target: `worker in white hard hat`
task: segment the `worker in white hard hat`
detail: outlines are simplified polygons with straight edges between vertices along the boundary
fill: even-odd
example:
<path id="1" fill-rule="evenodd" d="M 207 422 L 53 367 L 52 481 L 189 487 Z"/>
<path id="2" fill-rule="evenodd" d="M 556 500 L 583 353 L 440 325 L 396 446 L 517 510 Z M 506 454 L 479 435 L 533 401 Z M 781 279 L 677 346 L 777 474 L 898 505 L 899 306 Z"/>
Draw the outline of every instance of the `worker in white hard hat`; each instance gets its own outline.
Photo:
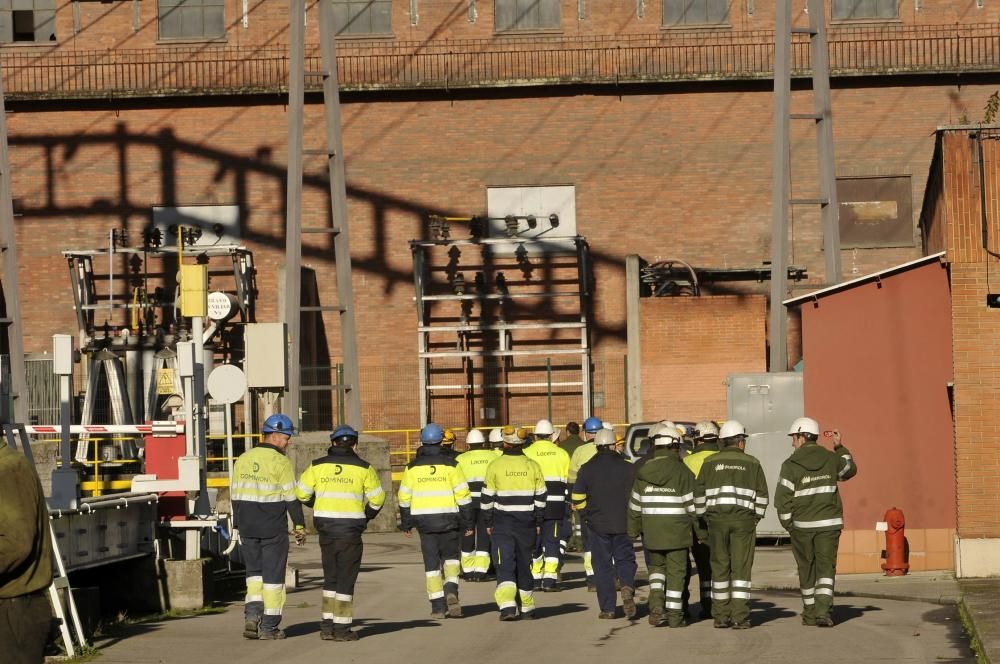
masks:
<path id="1" fill-rule="evenodd" d="M 697 478 L 706 459 L 719 452 L 719 429 L 713 422 L 706 420 L 698 422 L 695 426 L 695 445 L 690 454 L 683 457 L 683 461 Z M 699 541 L 695 533 L 691 549 L 699 579 L 700 603 L 701 613 L 700 618 L 704 620 L 711 618 L 711 602 L 712 584 L 710 548 L 707 540 Z M 707 528 L 703 518 L 699 517 L 699 526 L 703 529 Z"/>
<path id="2" fill-rule="evenodd" d="M 570 456 L 554 442 L 556 432 L 550 420 L 542 419 L 536 423 L 534 431 L 534 442 L 524 449 L 524 455 L 536 462 L 543 471 L 547 492 L 547 500 L 543 524 L 532 565 L 532 571 L 535 581 L 535 588 L 544 592 L 558 591 L 557 577 L 562 564 L 569 533 L 567 517 L 568 503 L 568 481 Z"/>
<path id="3" fill-rule="evenodd" d="M 488 574 L 490 566 L 490 540 L 486 528 L 485 520 L 480 508 L 481 493 L 485 481 L 486 471 L 490 463 L 496 459 L 496 454 L 489 448 L 481 430 L 473 429 L 468 432 L 466 439 L 467 450 L 458 455 L 456 459 L 466 478 L 472 499 L 475 526 L 471 534 L 463 534 L 461 545 L 461 566 L 464 580 L 475 582 L 484 580 Z"/>
<path id="4" fill-rule="evenodd" d="M 818 444 L 820 433 L 819 424 L 813 418 L 803 417 L 794 421 L 789 431 L 795 451 L 782 465 L 775 497 L 775 506 L 782 524 L 790 534 L 793 554 L 798 568 L 803 605 L 802 624 L 830 628 L 834 624 L 831 615 L 839 540 L 843 527 L 843 510 L 837 482 L 849 480 L 857 473 L 857 466 L 851 453 L 842 443 L 840 432 L 836 429 L 825 432 L 833 443 L 833 452 Z"/>
<path id="5" fill-rule="evenodd" d="M 712 584 L 712 614 L 715 628 L 747 629 L 751 627 L 748 603 L 751 587 L 751 574 L 756 536 L 756 525 L 763 516 L 770 500 L 763 470 L 758 460 L 744 451 L 747 434 L 742 424 L 734 419 L 724 423 L 719 432 L 721 451 L 704 461 L 698 479 L 703 494 L 698 501 L 704 501 L 703 513 L 708 526 L 708 539 L 711 550 Z"/>
<path id="6" fill-rule="evenodd" d="M 488 444 L 490 449 L 493 450 L 496 456 L 502 455 L 503 438 L 502 429 L 501 427 L 496 427 L 491 429 L 488 435 Z"/>

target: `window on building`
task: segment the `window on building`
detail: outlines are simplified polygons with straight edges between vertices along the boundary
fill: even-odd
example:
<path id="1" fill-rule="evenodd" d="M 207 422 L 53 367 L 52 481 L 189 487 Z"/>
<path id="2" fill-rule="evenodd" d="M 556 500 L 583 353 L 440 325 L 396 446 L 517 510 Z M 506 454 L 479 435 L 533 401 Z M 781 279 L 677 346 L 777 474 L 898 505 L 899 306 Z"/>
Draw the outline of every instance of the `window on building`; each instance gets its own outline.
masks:
<path id="1" fill-rule="evenodd" d="M 712 25 L 729 24 L 729 8 L 730 0 L 663 0 L 663 24 L 669 26 L 706 25 Z"/>
<path id="2" fill-rule="evenodd" d="M 158 15 L 159 35 L 160 39 L 214 39 L 225 37 L 224 0 L 158 0 Z"/>
<path id="3" fill-rule="evenodd" d="M 391 14 L 392 4 L 391 0 L 331 0 L 334 12 L 334 20 L 338 35 L 392 34 Z"/>
<path id="4" fill-rule="evenodd" d="M 0 0 L 0 42 L 6 43 L 21 42 L 48 42 L 55 41 L 55 0 Z"/>
<path id="5" fill-rule="evenodd" d="M 898 18 L 898 6 L 899 0 L 833 0 L 832 16 L 834 20 L 871 19 L 891 19 Z"/>
<path id="6" fill-rule="evenodd" d="M 499 32 L 524 30 L 555 29 L 560 27 L 560 0 L 495 0 L 495 29 Z"/>
<path id="7" fill-rule="evenodd" d="M 889 177 L 854 177 L 837 179 L 837 192 L 839 208 L 840 236 L 842 248 L 866 248 L 912 246 L 914 241 L 911 180 L 909 176 Z"/>

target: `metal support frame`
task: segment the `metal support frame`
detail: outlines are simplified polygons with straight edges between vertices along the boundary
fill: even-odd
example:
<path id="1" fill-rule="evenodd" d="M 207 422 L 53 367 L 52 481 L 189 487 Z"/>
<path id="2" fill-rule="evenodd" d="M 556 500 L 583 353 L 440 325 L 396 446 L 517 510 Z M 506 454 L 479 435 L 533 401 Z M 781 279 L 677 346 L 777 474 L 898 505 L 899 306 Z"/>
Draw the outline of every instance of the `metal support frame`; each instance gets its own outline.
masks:
<path id="1" fill-rule="evenodd" d="M 773 372 L 787 371 L 787 315 L 782 302 L 787 296 L 789 247 L 788 232 L 791 205 L 820 205 L 822 218 L 827 286 L 841 281 L 839 211 L 836 188 L 828 51 L 823 0 L 807 0 L 809 28 L 792 28 L 791 0 L 776 0 L 774 83 L 774 114 L 771 276 L 769 331 L 769 370 Z M 814 122 L 816 129 L 818 168 L 819 199 L 791 199 L 791 158 L 790 123 L 792 119 Z M 791 82 L 791 51 L 793 34 L 809 34 L 814 110 L 812 114 L 790 114 Z"/>
<path id="2" fill-rule="evenodd" d="M 309 386 L 312 390 L 342 390 L 345 398 L 346 423 L 358 429 L 362 427 L 359 365 L 350 255 L 345 172 L 336 55 L 335 28 L 333 10 L 329 3 L 319 3 L 319 32 L 323 71 L 309 73 L 321 75 L 327 148 L 321 151 L 327 158 L 332 224 L 331 228 L 302 228 L 302 195 L 304 111 L 305 0 L 290 0 L 289 126 L 286 239 L 286 262 L 284 316 L 288 331 L 288 382 L 283 408 L 295 419 L 301 420 L 301 316 L 303 311 L 329 310 L 339 312 L 343 380 L 336 384 Z M 302 233 L 326 233 L 332 237 L 337 286 L 338 305 L 302 308 L 301 299 Z"/>
<path id="3" fill-rule="evenodd" d="M 431 406 L 432 392 L 464 391 L 470 401 L 474 399 L 476 390 L 526 388 L 567 388 L 580 390 L 583 418 L 590 417 L 592 404 L 592 381 L 590 361 L 588 306 L 590 297 L 589 280 L 589 247 L 583 237 L 568 238 L 573 242 L 572 248 L 567 244 L 568 253 L 576 257 L 577 289 L 541 290 L 536 286 L 526 292 L 459 294 L 428 293 L 433 287 L 429 274 L 431 269 L 428 252 L 437 247 L 450 249 L 459 246 L 479 246 L 492 256 L 491 249 L 536 244 L 540 241 L 515 238 L 496 238 L 441 240 L 416 240 L 409 242 L 413 259 L 415 302 L 417 314 L 417 350 L 421 424 L 425 424 L 434 417 Z M 550 299 L 569 298 L 579 301 L 579 319 L 574 321 L 506 321 L 501 313 L 495 317 L 462 319 L 460 323 L 450 322 L 434 323 L 430 310 L 432 306 L 478 301 L 482 305 L 495 301 L 499 307 L 512 300 Z M 546 378 L 538 382 L 514 382 L 509 379 L 512 359 L 516 357 L 548 357 L 553 355 L 580 356 L 580 380 L 552 381 L 551 368 L 546 370 Z M 516 331 L 555 330 L 579 330 L 579 348 L 560 347 L 517 349 L 512 333 Z M 432 384 L 431 361 L 437 358 L 460 359 L 463 363 L 463 381 L 455 384 Z M 476 358 L 497 358 L 501 376 L 494 382 L 476 382 L 468 366 Z M 469 334 L 495 335 L 495 341 L 482 348 L 471 348 L 467 342 Z M 440 344 L 441 334 L 455 335 L 457 339 L 456 350 L 439 350 L 432 347 Z M 484 259 L 484 265 L 475 269 L 490 273 L 487 280 L 492 282 L 499 268 L 489 260 Z M 431 335 L 438 335 L 438 341 L 432 343 Z M 444 316 L 449 322 L 455 317 Z"/>
<path id="4" fill-rule="evenodd" d="M 12 186 L 9 159 L 4 91 L 0 76 L 0 254 L 3 264 L 2 283 L 6 309 L 6 317 L 0 320 L 0 325 L 6 327 L 10 360 L 10 395 L 13 407 L 10 415 L 17 424 L 26 422 L 28 414 L 28 401 L 26 372 L 24 358 L 23 335 L 16 249 L 16 233 L 12 203 Z"/>

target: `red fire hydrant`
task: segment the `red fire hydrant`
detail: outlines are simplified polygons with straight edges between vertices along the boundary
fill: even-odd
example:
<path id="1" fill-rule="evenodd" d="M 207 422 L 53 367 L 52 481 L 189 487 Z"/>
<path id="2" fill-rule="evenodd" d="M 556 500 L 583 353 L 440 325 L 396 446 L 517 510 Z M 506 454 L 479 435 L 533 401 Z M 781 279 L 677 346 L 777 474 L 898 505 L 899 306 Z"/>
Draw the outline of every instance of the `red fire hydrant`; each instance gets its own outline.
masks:
<path id="1" fill-rule="evenodd" d="M 902 576 L 907 573 L 909 565 L 906 560 L 905 519 L 902 511 L 894 507 L 885 513 L 884 517 L 887 527 L 885 535 L 886 545 L 883 556 L 886 560 L 881 566 L 887 576 Z"/>

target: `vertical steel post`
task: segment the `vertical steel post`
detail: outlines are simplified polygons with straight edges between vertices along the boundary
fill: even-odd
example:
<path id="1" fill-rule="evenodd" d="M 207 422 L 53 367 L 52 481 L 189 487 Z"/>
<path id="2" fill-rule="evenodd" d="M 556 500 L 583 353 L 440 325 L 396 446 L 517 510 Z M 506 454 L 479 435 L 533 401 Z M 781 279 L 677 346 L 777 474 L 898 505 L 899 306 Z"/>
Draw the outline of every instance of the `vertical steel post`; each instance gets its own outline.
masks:
<path id="1" fill-rule="evenodd" d="M 0 76 L 0 252 L 3 264 L 2 282 L 6 308 L 6 319 L 0 325 L 6 325 L 10 358 L 10 371 L 11 383 L 9 391 L 13 407 L 11 415 L 15 423 L 26 423 L 28 416 L 28 398 L 23 343 L 23 334 L 19 293 L 15 227 L 12 205 L 12 186 L 9 159 L 3 83 Z"/>
<path id="2" fill-rule="evenodd" d="M 332 4 L 325 1 L 319 3 L 319 30 L 324 74 L 323 79 L 324 110 L 329 159 L 328 164 L 333 225 L 337 231 L 334 235 L 334 254 L 340 310 L 340 330 L 346 394 L 347 423 L 360 431 L 363 426 L 361 410 L 360 376 L 349 242 L 349 227 L 341 114 L 339 97 L 335 39 L 336 29 Z"/>
<path id="3" fill-rule="evenodd" d="M 297 423 L 301 421 L 300 404 L 301 371 L 300 362 L 301 304 L 301 219 L 302 197 L 304 109 L 304 36 L 305 0 L 290 0 L 290 44 L 288 119 L 288 140 L 286 210 L 286 251 L 283 319 L 287 326 L 288 342 L 288 360 L 287 385 L 282 409 Z"/>
<path id="4" fill-rule="evenodd" d="M 769 370 L 773 372 L 787 371 L 787 316 L 783 303 L 787 290 L 788 239 L 787 234 L 789 210 L 790 138 L 790 110 L 791 4 L 790 0 L 776 0 L 773 114 L 774 130 L 773 145 L 772 234 L 769 327 Z"/>
<path id="5" fill-rule="evenodd" d="M 841 279 L 841 265 L 839 219 L 839 204 L 837 198 L 834 150 L 832 127 L 832 105 L 829 76 L 829 60 L 823 0 L 808 0 L 811 34 L 811 64 L 816 123 L 817 152 L 820 187 L 826 279 L 828 285 L 838 284 Z"/>
<path id="6" fill-rule="evenodd" d="M 553 414 L 552 407 L 552 371 L 551 358 L 547 356 L 546 361 L 547 392 L 547 417 L 550 422 L 552 421 Z"/>

